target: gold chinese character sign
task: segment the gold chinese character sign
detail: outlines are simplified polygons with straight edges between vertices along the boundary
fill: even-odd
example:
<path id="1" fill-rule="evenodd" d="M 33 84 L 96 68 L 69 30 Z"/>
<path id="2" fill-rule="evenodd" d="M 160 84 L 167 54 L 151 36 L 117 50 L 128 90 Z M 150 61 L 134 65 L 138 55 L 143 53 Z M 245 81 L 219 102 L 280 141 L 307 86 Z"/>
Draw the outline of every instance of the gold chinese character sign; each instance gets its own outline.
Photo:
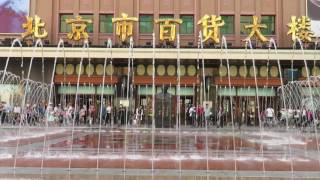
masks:
<path id="1" fill-rule="evenodd" d="M 253 16 L 253 23 L 249 25 L 245 25 L 245 29 L 251 29 L 251 31 L 247 38 L 245 39 L 244 40 L 244 41 L 248 41 L 250 39 L 254 36 L 255 36 L 262 42 L 268 42 L 269 40 L 262 34 L 261 29 L 264 28 L 264 29 L 268 27 L 264 24 L 259 24 L 259 20 L 257 16 Z"/>
<path id="2" fill-rule="evenodd" d="M 21 34 L 22 38 L 27 38 L 25 37 L 33 36 L 33 37 L 42 39 L 47 37 L 48 35 L 48 34 L 45 29 L 45 24 L 41 19 L 39 16 L 35 15 L 35 17 L 26 17 L 26 22 L 22 24 L 23 29 L 27 30 L 25 32 Z"/>
<path id="3" fill-rule="evenodd" d="M 82 17 L 77 15 L 75 19 L 66 19 L 66 23 L 69 24 L 71 24 L 72 29 L 70 30 L 72 31 L 67 34 L 68 39 L 76 41 L 83 39 L 87 40 L 89 37 L 88 33 L 87 32 L 87 25 L 92 23 L 92 20 L 88 19 L 82 19 Z"/>
<path id="4" fill-rule="evenodd" d="M 209 40 L 210 38 L 215 43 L 219 43 L 220 41 L 219 28 L 225 25 L 225 23 L 222 19 L 221 16 L 211 15 L 212 16 L 206 15 L 204 15 L 198 22 L 197 24 L 200 25 L 201 23 L 202 27 L 202 34 L 204 38 L 203 40 L 204 42 Z"/>
<path id="5" fill-rule="evenodd" d="M 133 32 L 133 22 L 137 22 L 138 20 L 138 18 L 134 17 L 128 17 L 128 14 L 124 13 L 121 13 L 121 17 L 117 18 L 112 18 L 112 22 L 115 23 L 116 23 L 116 35 L 120 38 L 122 42 L 124 42 L 126 41 L 128 37 L 132 36 Z"/>
<path id="6" fill-rule="evenodd" d="M 158 24 L 160 24 L 160 40 L 163 41 L 167 40 L 167 41 L 171 42 L 175 41 L 176 33 L 176 26 L 177 24 L 181 24 L 183 21 L 180 19 L 159 19 L 155 21 Z"/>
<path id="7" fill-rule="evenodd" d="M 310 42 L 312 41 L 312 37 L 314 37 L 314 35 L 311 31 L 311 23 L 309 18 L 305 16 L 300 17 L 302 18 L 297 19 L 296 16 L 292 16 L 291 18 L 291 22 L 286 25 L 290 28 L 287 34 L 288 35 L 292 34 L 291 35 L 291 38 L 294 43 L 298 37 L 302 42 Z"/>

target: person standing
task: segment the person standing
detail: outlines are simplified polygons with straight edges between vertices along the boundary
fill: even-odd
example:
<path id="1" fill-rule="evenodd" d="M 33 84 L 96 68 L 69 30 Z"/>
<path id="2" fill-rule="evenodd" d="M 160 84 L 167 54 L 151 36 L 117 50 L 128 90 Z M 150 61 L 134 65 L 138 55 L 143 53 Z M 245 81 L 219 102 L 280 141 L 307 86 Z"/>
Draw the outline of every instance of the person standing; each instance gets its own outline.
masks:
<path id="1" fill-rule="evenodd" d="M 83 106 L 80 110 L 79 115 L 80 123 L 80 125 L 82 121 L 85 125 L 86 123 L 86 107 L 84 104 Z"/>
<path id="2" fill-rule="evenodd" d="M 46 122 L 46 126 L 52 125 L 53 124 L 55 119 L 54 116 L 54 108 L 52 103 L 51 102 L 47 108 L 47 110 L 46 115 L 47 113 Z"/>
<path id="3" fill-rule="evenodd" d="M 107 119 L 106 117 L 107 121 L 106 119 L 105 125 L 106 125 L 110 123 L 111 123 L 111 118 L 112 108 L 110 104 L 111 103 L 109 103 L 106 109 L 107 115 Z"/>
<path id="4" fill-rule="evenodd" d="M 125 112 L 126 114 L 125 109 L 122 104 L 120 104 L 119 113 L 118 112 L 119 117 L 118 117 L 120 121 L 120 124 L 123 125 L 125 124 Z"/>
<path id="5" fill-rule="evenodd" d="M 266 125 L 270 126 L 271 124 L 272 126 L 273 119 L 274 121 L 274 117 L 275 113 L 274 115 L 274 109 L 269 106 L 266 110 L 264 115 L 266 118 L 266 122 L 267 120 Z"/>
<path id="6" fill-rule="evenodd" d="M 18 119 L 20 119 L 21 107 L 17 104 L 16 104 L 13 111 L 14 115 L 13 125 L 18 124 L 19 124 L 20 120 Z"/>
<path id="7" fill-rule="evenodd" d="M 72 122 L 74 115 L 74 109 L 72 105 L 70 103 L 69 106 L 67 110 L 67 114 L 66 112 L 67 116 L 66 120 L 67 119 L 66 125 L 67 123 L 67 125 L 70 124 Z"/>
<path id="8" fill-rule="evenodd" d="M 195 106 L 192 105 L 192 107 L 190 107 L 189 113 L 191 118 L 192 124 L 195 128 L 196 124 L 196 110 Z"/>
<path id="9" fill-rule="evenodd" d="M 89 123 L 90 127 L 94 122 L 95 120 L 95 116 L 94 116 L 96 111 L 95 107 L 92 103 L 89 107 Z"/>
<path id="10" fill-rule="evenodd" d="M 191 103 L 190 105 L 189 103 L 186 109 L 186 115 L 187 125 L 192 125 L 192 121 L 190 111 L 191 107 Z"/>
<path id="11" fill-rule="evenodd" d="M 132 120 L 132 125 L 135 126 L 137 125 L 140 118 L 140 110 L 138 106 L 135 111 L 135 115 L 133 121 Z"/>
<path id="12" fill-rule="evenodd" d="M 99 125 L 102 125 L 104 121 L 105 123 L 107 121 L 106 117 L 107 119 L 107 116 L 105 103 L 104 101 L 100 110 L 101 110 L 100 114 L 101 112 L 100 117 L 101 115 L 100 119 L 101 117 L 101 123 L 99 118 Z"/>
<path id="13" fill-rule="evenodd" d="M 138 125 L 140 125 L 142 123 L 144 115 L 144 107 L 142 106 L 141 105 L 139 111 L 140 117 L 139 118 Z"/>
<path id="14" fill-rule="evenodd" d="M 217 114 L 217 127 L 219 127 L 223 128 L 223 107 L 220 106 Z"/>
<path id="15" fill-rule="evenodd" d="M 313 114 L 311 110 L 309 109 L 308 108 L 307 115 L 307 124 L 310 126 L 312 126 L 313 122 Z"/>
<path id="16" fill-rule="evenodd" d="M 197 117 L 197 125 L 198 127 L 202 127 L 203 121 L 204 117 L 203 119 L 204 113 L 204 108 L 200 105 L 198 105 L 196 111 L 197 115 L 196 113 Z"/>
<path id="17" fill-rule="evenodd" d="M 208 103 L 207 105 L 206 103 L 205 111 L 204 115 L 205 113 L 205 122 L 207 125 L 210 120 L 211 110 Z"/>
<path id="18" fill-rule="evenodd" d="M 302 110 L 302 127 L 306 126 L 307 122 L 307 111 L 305 105 Z"/>
<path id="19" fill-rule="evenodd" d="M 4 102 L 1 102 L 0 105 L 0 117 L 1 121 L 0 119 L 0 125 L 4 124 L 5 117 L 5 113 Z"/>

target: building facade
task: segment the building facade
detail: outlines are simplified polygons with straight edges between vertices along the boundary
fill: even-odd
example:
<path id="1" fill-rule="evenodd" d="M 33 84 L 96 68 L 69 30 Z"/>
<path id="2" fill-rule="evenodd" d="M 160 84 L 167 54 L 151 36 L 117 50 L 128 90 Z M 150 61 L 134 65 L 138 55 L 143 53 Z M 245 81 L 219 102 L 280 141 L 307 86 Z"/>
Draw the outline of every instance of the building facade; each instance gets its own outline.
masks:
<path id="1" fill-rule="evenodd" d="M 299 16 L 306 14 L 306 4 L 304 0 L 120 0 L 48 0 L 44 1 L 38 0 L 31 0 L 30 11 L 30 15 L 38 14 L 44 21 L 49 35 L 48 38 L 50 44 L 57 44 L 60 37 L 66 39 L 66 33 L 70 31 L 70 27 L 65 23 L 65 19 L 79 15 L 85 18 L 92 19 L 93 23 L 88 28 L 92 45 L 104 45 L 108 38 L 112 39 L 114 44 L 118 44 L 119 41 L 115 34 L 115 28 L 111 21 L 111 17 L 119 17 L 122 13 L 126 13 L 130 16 L 139 18 L 139 22 L 134 24 L 133 37 L 136 46 L 149 46 L 152 42 L 152 31 L 156 34 L 157 44 L 159 39 L 159 25 L 154 23 L 154 19 L 168 17 L 179 18 L 184 21 L 178 28 L 178 32 L 181 36 L 181 46 L 197 46 L 198 32 L 202 29 L 197 23 L 204 14 L 210 14 L 220 15 L 225 22 L 225 26 L 221 30 L 221 35 L 225 35 L 230 46 L 237 47 L 243 47 L 242 40 L 246 37 L 248 32 L 244 29 L 244 25 L 252 22 L 252 15 L 257 15 L 263 23 L 269 27 L 263 31 L 264 34 L 275 39 L 279 47 L 291 47 L 290 37 L 287 36 L 288 24 L 292 15 Z"/>
<path id="2" fill-rule="evenodd" d="M 177 104 L 177 94 L 181 96 L 180 108 L 182 118 L 186 124 L 188 105 L 204 106 L 204 102 L 209 103 L 215 112 L 222 108 L 225 113 L 226 121 L 230 121 L 233 114 L 237 119 L 251 119 L 250 124 L 258 124 L 259 113 L 268 106 L 279 107 L 277 89 L 281 85 L 280 72 L 284 81 L 308 77 L 302 61 L 305 57 L 309 60 L 310 72 L 314 75 L 320 75 L 320 71 L 316 61 L 319 57 L 312 51 L 306 51 L 305 55 L 293 54 L 292 50 L 282 50 L 277 54 L 266 49 L 256 49 L 252 51 L 257 61 L 254 68 L 252 58 L 249 50 L 244 49 L 243 39 L 248 36 L 244 26 L 251 23 L 253 15 L 257 15 L 268 28 L 261 32 L 270 38 L 274 38 L 279 48 L 290 48 L 292 44 L 291 37 L 287 35 L 288 29 L 287 25 L 290 21 L 292 15 L 301 16 L 306 14 L 305 0 L 44 0 L 31 0 L 30 15 L 39 15 L 46 24 L 46 29 L 49 35 L 47 39 L 50 45 L 56 45 L 61 38 L 67 41 L 66 34 L 70 31 L 70 27 L 65 23 L 65 19 L 80 15 L 85 18 L 92 19 L 93 23 L 87 29 L 90 35 L 91 46 L 100 46 L 100 48 L 90 48 L 90 53 L 86 54 L 81 48 L 69 47 L 65 49 L 65 55 L 59 54 L 59 59 L 54 74 L 56 101 L 65 104 L 74 103 L 79 72 L 80 74 L 79 104 L 100 106 L 101 94 L 103 94 L 105 102 L 117 107 L 129 96 L 133 112 L 136 107 L 144 106 L 146 117 L 149 123 L 152 113 L 152 98 L 153 72 L 152 59 L 155 58 L 155 80 L 156 93 L 160 93 L 164 86 L 169 88 L 169 93 L 173 95 L 173 104 Z M 197 48 L 198 32 L 202 29 L 197 23 L 204 14 L 213 14 L 220 15 L 225 22 L 225 26 L 220 31 L 221 35 L 226 36 L 229 48 L 233 48 L 226 55 L 219 49 L 205 49 L 200 53 Z M 183 19 L 183 23 L 178 27 L 181 41 L 181 67 L 177 66 L 177 49 L 156 48 L 154 58 L 152 50 L 152 32 L 156 37 L 156 44 L 159 44 L 159 26 L 153 22 L 157 18 L 170 17 Z M 134 51 L 132 69 L 128 67 L 129 52 L 126 48 L 113 48 L 112 55 L 103 48 L 110 37 L 114 46 L 118 47 L 119 39 L 115 33 L 115 27 L 110 20 L 114 17 L 119 17 L 121 13 L 126 13 L 130 16 L 138 17 L 139 21 L 134 23 L 133 36 L 135 47 Z M 45 66 L 41 66 L 41 62 L 36 60 L 30 77 L 40 81 L 44 79 L 48 84 L 51 80 L 51 76 L 56 48 L 45 47 L 43 55 L 40 51 L 34 53 L 28 48 L 22 49 L 27 62 L 34 55 L 37 59 L 46 58 Z M 18 68 L 20 61 L 11 63 L 10 69 L 17 74 L 24 74 L 20 71 L 27 72 L 27 67 Z M 107 56 L 107 63 L 104 94 L 102 92 L 103 72 L 103 63 Z M 0 57 L 4 58 L 13 55 L 8 54 L 8 48 L 2 48 Z M 180 93 L 177 86 L 178 68 L 180 68 Z M 175 119 L 177 106 L 173 106 L 171 118 Z M 19 57 L 20 51 L 16 48 L 13 57 Z M 13 34 L 2 34 L 1 37 L 15 37 Z M 281 71 L 279 72 L 277 60 L 281 59 Z M 83 58 L 83 65 L 81 73 L 79 63 Z M 49 73 L 43 73 L 44 78 L 38 75 L 42 70 Z M 231 60 L 229 65 L 226 60 Z M 204 58 L 204 66 L 201 65 Z"/>

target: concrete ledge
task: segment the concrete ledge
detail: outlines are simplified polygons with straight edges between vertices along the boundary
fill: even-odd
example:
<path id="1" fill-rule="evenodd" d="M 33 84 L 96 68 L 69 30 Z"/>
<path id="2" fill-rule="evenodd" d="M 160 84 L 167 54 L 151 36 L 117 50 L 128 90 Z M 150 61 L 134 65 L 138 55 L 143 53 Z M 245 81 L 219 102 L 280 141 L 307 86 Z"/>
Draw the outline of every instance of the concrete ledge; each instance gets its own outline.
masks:
<path id="1" fill-rule="evenodd" d="M 103 48 L 91 48 L 87 49 L 77 48 L 70 48 L 70 47 L 62 49 L 57 53 L 57 49 L 54 47 L 35 48 L 29 47 L 22 47 L 24 48 L 16 47 L 10 49 L 10 47 L 0 47 L 0 57 L 4 58 L 9 57 L 41 57 L 43 56 L 49 58 L 61 57 L 72 58 L 77 58 L 86 57 L 103 59 L 111 56 L 110 50 Z M 252 55 L 250 54 L 250 50 L 240 49 L 228 49 L 228 54 L 226 54 L 220 49 L 205 49 L 200 54 L 198 49 L 180 49 L 180 59 L 202 59 L 202 57 L 207 60 L 215 60 L 226 59 L 235 60 L 252 59 Z M 284 50 L 282 49 L 276 54 L 274 50 L 269 51 L 268 49 L 253 49 L 253 55 L 256 60 L 268 60 L 266 59 L 275 60 L 320 60 L 320 51 L 310 50 L 305 50 L 305 54 L 303 55 L 301 50 L 292 50 L 288 49 Z M 177 49 L 155 49 L 155 55 L 156 59 L 170 59 L 174 60 L 178 57 Z M 133 54 L 134 58 L 139 59 L 153 59 L 153 49 L 149 48 L 135 48 Z M 112 57 L 116 59 L 127 59 L 129 55 L 129 49 L 125 48 L 112 48 Z"/>

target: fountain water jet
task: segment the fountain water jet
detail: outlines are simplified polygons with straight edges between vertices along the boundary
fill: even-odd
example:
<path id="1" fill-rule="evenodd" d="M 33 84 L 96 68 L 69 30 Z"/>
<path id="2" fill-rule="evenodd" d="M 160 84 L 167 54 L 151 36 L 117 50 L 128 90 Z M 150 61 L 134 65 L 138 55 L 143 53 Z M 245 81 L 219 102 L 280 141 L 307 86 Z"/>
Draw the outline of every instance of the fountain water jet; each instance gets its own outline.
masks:
<path id="1" fill-rule="evenodd" d="M 54 85 L 54 77 L 56 66 L 56 65 L 58 58 L 58 54 L 60 51 L 61 45 L 62 47 L 64 60 L 66 59 L 65 56 L 64 41 L 61 39 L 60 38 L 56 51 L 55 55 L 56 54 L 54 62 L 54 64 L 52 72 L 50 87 L 48 99 L 47 101 L 49 106 L 52 103 L 51 98 Z M 41 161 L 41 166 L 40 170 L 42 175 L 42 172 L 44 164 L 44 156 L 46 147 L 46 143 L 47 137 L 45 133 L 43 143 L 43 147 Z M 47 111 L 46 110 L 45 119 L 45 131 L 47 131 L 48 127 L 49 112 Z M 49 153 L 49 148 L 48 151 Z"/>
<path id="2" fill-rule="evenodd" d="M 291 136 L 289 136 L 289 152 L 291 159 L 291 175 L 292 179 L 294 177 L 293 162 L 291 146 L 290 140 L 291 142 Z M 280 61 L 281 60 L 277 59 L 278 69 L 280 77 L 281 86 L 283 86 L 284 85 L 283 80 L 282 71 Z M 267 52 L 270 52 L 272 45 L 274 48 L 274 50 L 277 55 L 278 53 L 277 46 L 274 39 L 271 38 L 270 40 L 269 47 L 269 51 Z M 289 123 L 288 116 L 286 116 L 286 121 L 287 131 L 289 131 Z M 284 108 L 287 109 L 287 105 L 285 101 L 283 101 Z M 285 93 L 284 95 L 284 91 L 281 92 L 283 98 L 284 100 Z"/>
<path id="3" fill-rule="evenodd" d="M 97 174 L 99 170 L 99 159 L 100 151 L 101 135 L 102 117 L 103 108 L 105 108 L 103 104 L 105 101 L 103 99 L 105 83 L 106 69 L 108 57 L 111 59 L 112 59 L 112 43 L 111 39 L 108 39 L 108 41 L 106 51 L 110 53 L 110 56 L 107 55 L 109 54 L 106 54 L 106 57 L 105 57 L 103 69 L 104 69 L 103 74 L 102 87 L 101 87 L 102 89 L 100 101 L 100 110 L 99 127 L 98 140 L 97 155 L 97 159 L 96 166 Z M 112 81 L 111 82 L 112 84 Z"/>
<path id="4" fill-rule="evenodd" d="M 25 88 L 23 97 L 21 105 L 22 109 L 22 112 L 20 116 L 20 120 L 18 132 L 17 137 L 16 149 L 14 161 L 14 175 L 15 173 L 17 161 L 18 152 L 19 146 L 20 141 L 18 137 L 20 137 L 21 130 L 23 118 L 24 119 L 27 117 L 24 117 L 25 112 L 25 108 L 26 104 L 28 91 L 29 87 L 30 77 L 32 65 L 34 58 L 35 52 L 39 45 L 41 46 L 43 52 L 43 45 L 41 39 L 38 39 L 35 44 L 34 48 L 33 49 L 33 55 L 30 61 L 29 69 L 28 70 L 28 74 L 26 80 L 26 88 Z M 7 63 L 9 61 L 8 59 Z"/>
<path id="5" fill-rule="evenodd" d="M 233 154 L 235 159 L 234 162 L 234 178 L 237 179 L 237 162 L 236 157 L 237 157 L 236 153 L 235 134 L 235 130 L 234 125 L 235 127 L 233 112 L 233 102 L 231 94 L 231 84 L 229 60 L 230 59 L 226 58 L 227 63 L 228 77 L 229 91 L 230 95 L 230 99 L 231 109 L 230 107 L 231 115 L 232 129 L 233 145 L 234 149 L 233 150 Z M 225 54 L 227 55 L 228 53 L 228 49 L 226 39 L 224 35 L 222 38 L 221 52 L 223 48 Z"/>
<path id="6" fill-rule="evenodd" d="M 77 113 L 78 109 L 80 109 L 79 105 L 78 104 L 78 94 L 80 82 L 81 73 L 83 64 L 84 56 L 82 56 L 80 60 L 80 64 L 79 69 L 77 81 L 76 91 L 75 98 L 75 103 L 74 112 Z M 72 125 L 71 138 L 71 142 L 69 154 L 70 158 L 69 156 L 68 169 L 69 173 L 71 173 L 71 164 L 72 160 L 73 142 L 74 136 L 75 124 L 76 116 L 75 114 L 72 120 Z M 88 52 L 89 52 L 89 45 L 88 41 L 85 41 L 82 48 L 82 52 L 83 54 L 86 48 Z M 87 58 L 90 59 L 90 57 Z M 89 53 L 88 54 L 89 57 Z"/>

